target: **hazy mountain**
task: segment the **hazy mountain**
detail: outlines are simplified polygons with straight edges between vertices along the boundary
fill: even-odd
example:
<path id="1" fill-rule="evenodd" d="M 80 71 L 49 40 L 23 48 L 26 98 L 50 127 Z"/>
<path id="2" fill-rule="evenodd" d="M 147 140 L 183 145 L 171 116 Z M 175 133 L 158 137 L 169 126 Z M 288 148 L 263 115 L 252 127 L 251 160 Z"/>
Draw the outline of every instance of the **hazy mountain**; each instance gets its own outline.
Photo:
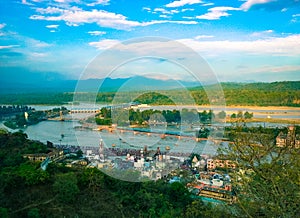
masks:
<path id="1" fill-rule="evenodd" d="M 0 91 L 2 93 L 8 93 L 41 92 L 73 92 L 76 90 L 82 92 L 102 91 L 103 92 L 113 92 L 118 91 L 121 87 L 122 91 L 143 90 L 165 90 L 199 86 L 199 82 L 191 82 L 171 80 L 164 80 L 154 79 L 138 76 L 127 78 L 118 78 L 114 79 L 110 78 L 101 79 L 75 80 L 65 80 L 61 79 L 49 80 L 45 80 L 41 79 L 33 82 L 29 80 L 17 80 L 17 82 L 3 81 L 1 82 Z"/>

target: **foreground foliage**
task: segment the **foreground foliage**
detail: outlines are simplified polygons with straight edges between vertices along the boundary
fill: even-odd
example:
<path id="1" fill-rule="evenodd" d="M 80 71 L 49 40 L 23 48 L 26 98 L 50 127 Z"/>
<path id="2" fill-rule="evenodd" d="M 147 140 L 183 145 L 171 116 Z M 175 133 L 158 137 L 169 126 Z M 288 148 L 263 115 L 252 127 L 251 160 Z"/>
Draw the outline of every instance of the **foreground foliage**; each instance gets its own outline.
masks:
<path id="1" fill-rule="evenodd" d="M 271 143 L 267 134 L 261 135 L 255 133 L 246 135 L 238 133 L 235 138 L 235 143 L 227 150 L 227 154 L 238 161 L 241 171 L 235 173 L 236 188 L 238 196 L 238 203 L 234 205 L 214 205 L 205 203 L 192 197 L 183 184 L 177 182 L 170 184 L 162 180 L 154 182 L 134 183 L 117 180 L 94 168 L 70 168 L 54 163 L 50 163 L 46 171 L 42 171 L 38 163 L 32 163 L 22 157 L 25 152 L 37 153 L 42 152 L 46 147 L 41 143 L 28 140 L 26 134 L 21 132 L 9 133 L 0 129 L 0 217 L 192 217 L 279 217 L 299 217 L 299 185 L 299 171 L 300 167 L 299 156 L 299 150 L 291 150 L 286 148 L 278 149 Z M 263 147 L 249 147 L 249 142 L 253 143 L 253 139 L 259 140 Z"/>
<path id="2" fill-rule="evenodd" d="M 263 129 L 259 132 L 257 128 L 249 128 L 237 127 L 231 136 L 235 140 L 228 148 L 223 150 L 223 154 L 229 158 L 237 162 L 239 170 L 234 173 L 235 187 L 238 194 L 238 203 L 234 206 L 237 214 L 244 214 L 245 217 L 300 217 L 300 149 L 288 146 L 282 147 L 277 147 L 274 141 L 275 136 L 279 133 L 279 129 Z M 295 133 L 298 133 L 300 129 L 298 126 Z"/>
<path id="3" fill-rule="evenodd" d="M 225 217 L 219 213 L 215 213 L 213 206 L 206 205 L 200 200 L 193 200 L 184 185 L 180 183 L 175 183 L 169 184 L 162 180 L 155 182 L 134 183 L 117 180 L 109 176 L 94 168 L 68 168 L 55 163 L 50 163 L 46 171 L 40 169 L 39 163 L 32 163 L 22 157 L 23 154 L 29 151 L 34 154 L 40 152 L 46 147 L 41 143 L 28 140 L 26 134 L 21 132 L 11 133 L 1 130 L 0 137 L 0 217 L 201 217 L 205 216 L 214 217 Z"/>

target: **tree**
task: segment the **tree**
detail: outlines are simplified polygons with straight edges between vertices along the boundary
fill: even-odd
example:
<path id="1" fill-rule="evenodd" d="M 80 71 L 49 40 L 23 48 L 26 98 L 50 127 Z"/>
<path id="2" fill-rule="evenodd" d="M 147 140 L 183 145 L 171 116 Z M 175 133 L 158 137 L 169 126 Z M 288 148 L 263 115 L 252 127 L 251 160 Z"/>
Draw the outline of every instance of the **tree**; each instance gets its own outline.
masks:
<path id="1" fill-rule="evenodd" d="M 207 204 L 206 204 L 202 201 L 200 199 L 194 201 L 190 204 L 188 205 L 184 215 L 184 216 L 181 217 L 191 218 L 200 217 L 198 218 L 205 217 L 222 218 L 231 217 L 235 217 L 228 210 L 228 208 L 220 205 L 212 205 L 211 203 Z"/>
<path id="2" fill-rule="evenodd" d="M 243 112 L 242 111 L 238 111 L 237 116 L 237 118 L 243 118 Z"/>
<path id="3" fill-rule="evenodd" d="M 95 168 L 86 168 L 88 169 L 83 169 L 83 171 L 80 175 L 79 180 L 80 186 L 84 186 L 89 188 L 92 192 L 92 194 L 96 194 L 100 190 L 104 184 L 104 174 L 99 170 Z"/>
<path id="4" fill-rule="evenodd" d="M 249 113 L 247 110 L 244 114 L 245 119 L 251 119 L 253 117 L 253 113 Z"/>
<path id="5" fill-rule="evenodd" d="M 38 208 L 33 208 L 29 210 L 27 216 L 28 214 L 28 218 L 40 218 L 40 212 Z"/>
<path id="6" fill-rule="evenodd" d="M 288 147 L 278 148 L 274 142 L 274 135 L 251 131 L 251 129 L 247 132 L 241 132 L 242 128 L 236 130 L 234 137 L 234 143 L 229 145 L 223 152 L 228 158 L 236 162 L 238 170 L 233 173 L 233 180 L 236 181 L 235 185 L 235 189 L 237 193 L 237 203 L 234 207 L 238 214 L 243 214 L 247 217 L 255 217 L 259 216 L 268 217 L 298 217 L 300 213 L 300 203 L 299 199 L 300 193 L 300 162 L 299 158 L 300 154 L 300 149 L 292 149 Z"/>
<path id="7" fill-rule="evenodd" d="M 224 111 L 220 111 L 218 114 L 218 118 L 223 119 L 226 117 L 226 112 Z"/>
<path id="8" fill-rule="evenodd" d="M 9 217 L 8 214 L 8 209 L 6 208 L 0 207 L 0 217 L 4 218 L 8 218 Z"/>
<path id="9" fill-rule="evenodd" d="M 235 119 L 237 117 L 235 113 L 233 113 L 233 115 L 232 113 L 230 117 L 233 119 Z"/>
<path id="10" fill-rule="evenodd" d="M 75 201 L 76 197 L 79 192 L 79 189 L 77 185 L 77 179 L 74 173 L 67 173 L 65 174 L 61 174 L 57 176 L 56 180 L 53 185 L 53 189 L 58 195 L 58 199 L 62 202 L 71 203 Z"/>
<path id="11" fill-rule="evenodd" d="M 211 131 L 207 128 L 202 127 L 202 129 L 201 127 L 197 133 L 196 131 L 196 137 L 199 138 L 208 138 L 208 136 L 210 132 Z"/>
<path id="12" fill-rule="evenodd" d="M 81 149 L 80 149 L 76 152 L 77 158 L 81 158 L 83 155 L 83 153 Z"/>
<path id="13" fill-rule="evenodd" d="M 39 166 L 36 166 L 36 164 L 25 162 L 27 163 L 22 163 L 19 167 L 17 172 L 17 176 L 19 176 L 22 178 L 23 178 L 25 184 L 28 185 L 33 185 L 41 183 L 45 183 L 49 178 L 49 175 L 47 171 L 44 171 L 39 168 Z"/>

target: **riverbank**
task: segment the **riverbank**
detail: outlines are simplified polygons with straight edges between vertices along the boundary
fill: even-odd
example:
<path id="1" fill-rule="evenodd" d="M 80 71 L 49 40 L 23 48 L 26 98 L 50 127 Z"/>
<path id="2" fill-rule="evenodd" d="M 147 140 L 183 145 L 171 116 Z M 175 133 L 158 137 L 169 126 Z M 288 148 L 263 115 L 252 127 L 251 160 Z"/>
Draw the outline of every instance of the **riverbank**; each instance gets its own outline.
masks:
<path id="1" fill-rule="evenodd" d="M 284 119 L 266 118 L 256 118 L 248 119 L 230 118 L 226 118 L 226 123 L 239 123 L 237 122 L 244 123 L 263 123 L 272 123 L 289 124 L 300 124 L 300 119 Z"/>

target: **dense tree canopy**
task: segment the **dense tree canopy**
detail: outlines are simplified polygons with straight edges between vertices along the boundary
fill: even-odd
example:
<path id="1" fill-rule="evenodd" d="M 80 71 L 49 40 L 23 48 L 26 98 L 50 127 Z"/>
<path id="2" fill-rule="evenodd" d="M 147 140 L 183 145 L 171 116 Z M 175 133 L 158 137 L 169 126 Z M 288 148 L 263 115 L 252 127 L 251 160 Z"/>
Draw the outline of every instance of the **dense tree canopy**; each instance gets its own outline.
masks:
<path id="1" fill-rule="evenodd" d="M 233 174 L 235 182 L 235 188 L 238 194 L 238 203 L 234 205 L 238 214 L 244 214 L 245 217 L 299 217 L 300 213 L 300 179 L 300 149 L 288 147 L 277 147 L 274 140 L 279 131 L 275 129 L 264 129 L 262 127 L 260 132 L 259 128 L 246 128 L 241 126 L 231 132 L 234 143 L 230 144 L 228 148 L 223 151 L 223 155 L 235 161 L 238 166 L 238 170 Z"/>
<path id="2" fill-rule="evenodd" d="M 263 83 L 252 83 L 248 84 L 238 83 L 221 83 L 224 92 L 224 96 L 226 101 L 226 105 L 267 106 L 300 106 L 300 81 L 287 81 L 285 82 Z M 28 93 L 6 94 L 0 94 L 0 104 L 13 104 L 17 105 L 28 104 L 66 104 L 74 101 L 74 93 L 59 93 L 54 92 L 50 93 Z M 160 91 L 144 93 L 139 94 L 137 90 L 134 96 L 139 96 L 136 100 L 141 103 L 159 105 L 182 104 L 191 104 L 191 99 L 187 98 L 186 93 L 182 90 L 171 90 L 167 91 Z M 76 93 L 76 101 L 85 102 L 91 102 L 112 103 L 115 98 L 116 94 L 115 92 L 104 92 L 102 91 L 98 93 Z M 195 104 L 202 105 L 208 105 L 212 99 L 209 99 L 205 91 L 213 88 L 215 85 L 205 86 L 205 90 L 203 87 L 190 88 L 189 91 Z M 119 99 L 127 99 L 128 93 L 124 92 L 125 93 L 118 93 Z M 175 102 L 171 99 L 178 99 L 179 102 Z"/>

